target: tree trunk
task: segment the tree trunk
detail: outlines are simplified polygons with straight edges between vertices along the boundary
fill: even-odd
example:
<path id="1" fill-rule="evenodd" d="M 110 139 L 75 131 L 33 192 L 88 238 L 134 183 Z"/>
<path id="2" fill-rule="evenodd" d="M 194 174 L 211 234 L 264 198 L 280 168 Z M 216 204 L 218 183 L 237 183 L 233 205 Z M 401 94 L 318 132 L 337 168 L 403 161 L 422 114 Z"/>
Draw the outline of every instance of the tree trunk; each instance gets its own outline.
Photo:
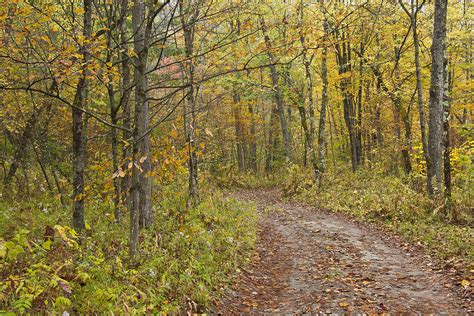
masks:
<path id="1" fill-rule="evenodd" d="M 416 0 L 416 8 L 414 8 L 414 4 L 415 0 L 411 0 L 411 15 L 413 38 L 414 43 L 415 59 L 416 80 L 417 94 L 417 98 L 418 110 L 420 126 L 423 157 L 425 161 L 427 166 L 430 164 L 428 152 L 428 144 L 426 132 L 426 123 L 424 107 L 423 100 L 423 92 L 421 78 L 421 70 L 419 52 L 419 42 L 417 28 L 417 14 L 420 8 L 418 6 L 418 1 Z M 430 191 L 427 187 L 428 193 Z"/>
<path id="2" fill-rule="evenodd" d="M 344 118 L 348 133 L 351 157 L 352 170 L 356 171 L 360 164 L 360 158 L 358 155 L 358 149 L 356 131 L 356 115 L 354 105 L 354 99 L 350 89 L 351 81 L 350 83 L 350 78 L 343 77 L 340 83 L 340 87 L 343 98 L 343 102 Z M 351 49 L 344 32 L 343 32 L 341 37 L 342 43 L 335 43 L 336 53 L 336 59 L 338 66 L 338 71 L 341 76 L 351 71 Z M 336 33 L 336 38 L 338 34 Z"/>
<path id="3" fill-rule="evenodd" d="M 322 99 L 321 104 L 319 124 L 318 137 L 318 154 L 317 167 L 318 171 L 317 180 L 319 185 L 321 185 L 321 181 L 322 175 L 325 170 L 325 132 L 326 118 L 326 114 L 328 103 L 328 89 L 327 66 L 327 48 L 325 45 L 322 52 L 321 69 L 321 74 L 323 86 L 322 91 Z"/>
<path id="4" fill-rule="evenodd" d="M 140 167 L 144 148 L 142 136 L 146 130 L 145 127 L 145 120 L 144 116 L 148 114 L 143 112 L 147 104 L 146 93 L 146 67 L 147 49 L 145 41 L 145 31 L 144 27 L 145 15 L 145 7 L 144 0 L 134 1 L 132 12 L 132 22 L 134 37 L 134 50 L 136 55 L 134 59 L 135 69 L 135 86 L 134 125 L 132 141 L 132 174 L 130 194 L 130 222 L 131 226 L 130 247 L 130 255 L 132 256 L 138 251 L 140 225 L 146 224 L 146 219 L 144 214 L 147 211 L 143 208 L 145 204 L 143 200 L 146 187 L 143 165 Z M 148 160 L 150 158 L 145 154 L 144 159 Z"/>
<path id="5" fill-rule="evenodd" d="M 249 143 L 250 141 L 249 148 L 250 146 L 249 162 L 249 166 L 256 174 L 257 170 L 257 154 L 256 133 L 256 126 L 255 119 L 254 115 L 255 115 L 253 106 L 249 104 L 249 112 L 251 120 L 250 125 L 250 136 Z"/>
<path id="6" fill-rule="evenodd" d="M 108 95 L 110 119 L 112 124 L 116 125 L 118 121 L 117 117 L 118 107 L 115 101 L 115 92 L 112 73 L 110 73 L 111 69 L 108 69 L 109 71 L 107 89 Z M 112 170 L 112 173 L 116 173 L 119 169 L 118 152 L 118 139 L 116 127 L 111 127 L 110 133 L 111 137 Z M 114 194 L 113 198 L 114 208 L 114 219 L 116 223 L 120 223 L 120 213 L 119 208 L 121 192 L 120 179 L 119 175 L 113 177 Z M 106 57 L 106 64 L 108 65 L 112 63 L 112 34 L 110 29 L 107 33 L 106 42 L 108 50 Z M 111 3 L 109 6 L 108 18 L 108 25 L 112 26 L 113 20 L 112 14 L 113 10 Z"/>
<path id="7" fill-rule="evenodd" d="M 412 168 L 410 156 L 409 154 L 411 150 L 411 135 L 410 116 L 410 112 L 409 110 L 404 114 L 403 118 L 404 134 L 405 139 L 402 151 L 401 150 L 404 164 L 404 169 L 406 174 L 410 174 L 412 172 Z"/>
<path id="8" fill-rule="evenodd" d="M 271 110 L 269 123 L 268 126 L 268 142 L 266 148 L 266 153 L 265 170 L 267 175 L 269 175 L 272 170 L 272 163 L 274 156 L 274 151 L 273 153 L 274 145 L 273 147 L 274 142 L 274 138 L 276 138 L 274 135 L 274 131 L 276 128 L 276 117 L 278 113 L 277 114 L 278 111 L 274 105 Z"/>
<path id="9" fill-rule="evenodd" d="M 271 64 L 270 67 L 272 86 L 274 94 L 275 101 L 277 106 L 278 112 L 281 128 L 284 147 L 285 155 L 285 160 L 290 163 L 291 157 L 291 141 L 285 114 L 283 98 L 282 92 L 279 85 L 279 76 L 275 64 L 276 60 L 272 52 L 271 53 L 272 48 L 266 25 L 262 16 L 260 22 L 265 41 L 266 46 L 267 50 L 267 55 Z"/>
<path id="10" fill-rule="evenodd" d="M 306 90 L 308 102 L 309 122 L 309 127 L 308 127 L 304 103 L 300 106 L 298 108 L 305 137 L 305 154 L 304 158 L 306 166 L 306 149 L 308 151 L 314 175 L 315 181 L 319 181 L 319 176 L 320 170 L 318 170 L 318 163 L 316 159 L 316 154 L 314 148 L 314 117 L 313 94 L 313 86 L 311 70 L 310 68 L 311 64 L 311 60 L 308 60 L 306 42 L 303 29 L 304 19 L 304 5 L 302 0 L 300 3 L 300 15 L 299 26 L 300 40 L 302 47 L 302 59 L 305 70 Z"/>
<path id="11" fill-rule="evenodd" d="M 312 145 L 310 130 L 307 123 L 306 112 L 304 106 L 298 106 L 298 110 L 300 115 L 301 121 L 301 125 L 302 125 L 305 138 L 306 147 L 308 148 L 310 158 L 312 167 L 313 169 L 313 175 L 317 181 L 318 177 L 318 170 L 315 153 L 313 143 Z"/>
<path id="12" fill-rule="evenodd" d="M 336 164 L 335 155 L 334 141 L 334 137 L 333 135 L 335 128 L 334 124 L 335 126 L 334 118 L 332 114 L 331 108 L 328 107 L 327 110 L 328 110 L 328 114 L 330 133 L 330 137 L 329 142 L 330 140 L 331 154 L 333 166 L 337 165 Z"/>
<path id="13" fill-rule="evenodd" d="M 235 90 L 233 94 L 233 99 L 234 103 L 233 105 L 234 123 L 236 139 L 237 159 L 238 166 L 239 172 L 244 171 L 245 167 L 244 148 L 245 144 L 243 140 L 243 131 L 240 112 L 240 96 Z"/>
<path id="14" fill-rule="evenodd" d="M 444 149 L 443 153 L 444 163 L 444 210 L 446 215 L 448 215 L 453 211 L 452 215 L 454 221 L 458 221 L 458 215 L 456 209 L 451 207 L 452 186 L 451 179 L 451 153 L 450 130 L 450 104 L 449 95 L 451 91 L 452 83 L 452 76 L 450 72 L 449 74 L 447 59 L 445 59 L 445 70 L 444 74 L 445 82 L 445 92 L 443 100 L 443 139 Z"/>
<path id="15" fill-rule="evenodd" d="M 436 189 L 438 194 L 441 190 L 442 174 L 443 128 L 443 107 L 444 85 L 445 84 L 443 72 L 444 72 L 444 63 L 446 44 L 445 45 L 446 37 L 447 0 L 435 0 L 434 22 L 431 52 L 432 59 L 430 91 L 429 110 L 429 129 L 428 150 L 430 162 L 428 166 L 427 179 L 428 194 L 433 195 Z"/>
<path id="16" fill-rule="evenodd" d="M 127 131 L 131 129 L 131 113 L 130 108 L 131 82 L 130 57 L 128 54 L 128 46 L 127 44 L 128 36 L 125 25 L 126 18 L 128 15 L 128 0 L 121 0 L 121 18 L 119 22 L 120 41 L 121 49 L 120 57 L 121 61 L 121 88 L 120 86 L 121 94 L 119 108 L 122 108 L 123 126 L 128 130 L 124 130 L 122 134 L 123 139 L 127 142 L 131 142 L 132 133 Z M 122 159 L 123 163 L 122 168 L 125 172 L 125 176 L 121 178 L 121 189 L 120 187 L 122 205 L 125 205 L 130 208 L 128 197 L 130 193 L 131 176 L 128 166 L 132 159 L 132 146 L 128 144 L 124 144 L 122 151 Z"/>
<path id="17" fill-rule="evenodd" d="M 188 148 L 189 192 L 188 207 L 197 204 L 199 200 L 198 175 L 197 144 L 196 143 L 196 101 L 195 94 L 196 92 L 194 78 L 195 72 L 194 57 L 193 59 L 194 50 L 195 14 L 197 16 L 198 8 L 193 8 L 196 10 L 187 22 L 185 18 L 187 15 L 185 11 L 183 0 L 179 0 L 181 19 L 181 23 L 184 35 L 185 52 L 187 60 L 187 64 L 186 68 L 189 87 L 187 98 L 188 111 L 190 115 L 189 125 L 187 138 Z"/>
<path id="18" fill-rule="evenodd" d="M 73 202 L 73 213 L 72 224 L 75 229 L 79 231 L 85 229 L 84 210 L 84 200 L 85 196 L 84 185 L 84 174 L 86 154 L 86 127 L 84 123 L 83 113 L 82 109 L 86 107 L 88 95 L 88 63 L 90 59 L 90 55 L 88 51 L 87 44 L 91 39 L 92 33 L 92 0 L 83 0 L 84 10 L 84 16 L 83 35 L 86 40 L 86 44 L 81 47 L 83 58 L 82 74 L 77 85 L 74 103 L 75 107 L 72 110 L 72 120 L 73 144 L 72 148 L 73 156 L 73 192 L 72 196 Z"/>
<path id="19" fill-rule="evenodd" d="M 357 113 L 355 113 L 356 121 L 356 125 L 355 123 L 356 129 L 356 146 L 358 161 L 359 165 L 363 165 L 362 130 L 362 117 L 363 95 L 363 83 L 364 85 L 363 76 L 363 66 L 364 62 L 363 58 L 360 58 L 359 63 L 359 82 L 357 102 Z M 364 46 L 361 40 L 360 47 L 361 55 L 364 56 Z"/>
<path id="20" fill-rule="evenodd" d="M 145 21 L 146 11 L 144 0 L 134 1 L 132 20 L 134 31 L 134 49 L 137 56 L 135 60 L 135 112 L 140 114 L 135 116 L 135 123 L 138 127 L 138 139 L 134 139 L 134 143 L 138 141 L 139 151 L 139 157 L 135 157 L 134 164 L 138 164 L 141 169 L 139 177 L 140 184 L 139 187 L 139 223 L 140 227 L 148 228 L 152 222 L 151 189 L 152 191 L 151 172 L 150 137 L 148 132 L 149 126 L 149 108 L 147 92 L 148 87 L 147 74 L 147 67 L 149 44 L 145 26 L 149 21 Z"/>

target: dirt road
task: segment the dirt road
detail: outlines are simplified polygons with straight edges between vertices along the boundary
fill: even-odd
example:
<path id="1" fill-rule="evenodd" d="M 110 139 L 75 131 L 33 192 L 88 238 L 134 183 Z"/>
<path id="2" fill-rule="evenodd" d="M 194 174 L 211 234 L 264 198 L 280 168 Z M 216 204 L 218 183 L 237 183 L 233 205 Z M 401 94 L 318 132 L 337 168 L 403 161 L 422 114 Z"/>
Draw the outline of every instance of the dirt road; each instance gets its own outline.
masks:
<path id="1" fill-rule="evenodd" d="M 291 203 L 282 202 L 277 190 L 261 190 L 236 192 L 236 197 L 243 200 L 252 200 L 256 202 L 262 215 L 260 223 L 259 239 L 252 263 L 241 273 L 236 283 L 221 302 L 217 304 L 216 311 L 224 315 L 241 313 L 264 314 L 345 313 L 412 313 L 469 314 L 469 304 L 456 293 L 446 276 L 434 269 L 429 257 L 419 252 L 411 252 L 391 242 L 389 236 L 339 214 L 334 214 Z"/>

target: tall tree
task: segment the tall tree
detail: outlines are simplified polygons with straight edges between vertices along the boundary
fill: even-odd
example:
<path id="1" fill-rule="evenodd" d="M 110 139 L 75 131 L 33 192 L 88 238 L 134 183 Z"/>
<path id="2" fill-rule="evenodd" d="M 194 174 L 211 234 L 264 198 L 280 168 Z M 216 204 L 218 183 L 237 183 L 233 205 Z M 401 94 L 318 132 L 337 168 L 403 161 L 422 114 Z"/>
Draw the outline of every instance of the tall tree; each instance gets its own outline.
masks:
<path id="1" fill-rule="evenodd" d="M 269 65 L 271 78 L 273 92 L 280 123 L 283 141 L 285 156 L 285 160 L 290 163 L 291 157 L 291 141 L 286 117 L 285 112 L 283 96 L 279 81 L 279 75 L 277 71 L 276 64 L 276 59 L 272 51 L 273 49 L 271 41 L 268 33 L 268 29 L 264 20 L 263 16 L 260 16 L 260 25 L 262 30 L 267 51 L 267 55 L 270 63 Z"/>
<path id="2" fill-rule="evenodd" d="M 120 87 L 121 96 L 118 107 L 122 109 L 123 122 L 122 124 L 124 128 L 122 135 L 123 139 L 128 141 L 132 138 L 131 129 L 131 114 L 130 99 L 132 88 L 131 67 L 130 69 L 131 60 L 128 51 L 129 47 L 128 42 L 128 35 L 126 24 L 127 17 L 129 16 L 129 0 L 121 0 L 120 7 L 120 16 L 118 26 L 120 48 L 119 59 L 121 60 L 120 69 L 121 76 Z M 122 195 L 121 198 L 122 203 L 130 208 L 130 205 L 128 197 L 130 193 L 131 175 L 127 171 L 122 178 L 120 191 Z M 128 145 L 123 146 L 122 155 L 123 164 L 122 169 L 127 170 L 131 159 L 131 146 L 127 144 Z"/>
<path id="3" fill-rule="evenodd" d="M 443 166 L 442 168 L 443 155 L 443 115 L 444 109 L 443 102 L 445 86 L 444 73 L 444 61 L 446 50 L 446 40 L 447 0 L 435 0 L 433 35 L 433 39 L 431 49 L 431 57 L 432 61 L 431 68 L 430 98 L 429 103 L 429 134 L 428 145 L 429 161 L 427 173 L 427 186 L 428 192 L 431 196 L 435 189 L 439 192 L 441 189 Z"/>
<path id="4" fill-rule="evenodd" d="M 444 210 L 446 215 L 449 215 L 452 209 L 451 207 L 452 199 L 451 164 L 451 151 L 450 128 L 450 93 L 452 89 L 452 72 L 449 71 L 448 66 L 448 59 L 445 57 L 444 76 L 445 82 L 445 86 L 443 98 L 443 144 L 444 148 L 443 152 L 444 190 Z M 455 209 L 452 215 L 454 220 L 458 220 L 458 215 Z"/>
<path id="5" fill-rule="evenodd" d="M 309 127 L 308 125 L 305 104 L 306 99 L 297 107 L 301 117 L 302 126 L 305 138 L 306 148 L 308 148 L 309 155 L 314 175 L 316 182 L 319 178 L 319 171 L 314 148 L 314 117 L 313 84 L 311 69 L 311 65 L 312 57 L 309 59 L 305 35 L 304 24 L 304 1 L 301 0 L 299 7 L 299 26 L 298 24 L 299 31 L 299 35 L 302 48 L 302 59 L 305 72 L 305 80 L 309 117 Z"/>
<path id="6" fill-rule="evenodd" d="M 422 8 L 425 1 L 423 0 L 421 4 L 419 4 L 418 0 L 410 0 L 410 11 L 406 8 L 402 0 L 398 0 L 401 6 L 410 19 L 412 32 L 413 36 L 415 68 L 416 78 L 417 101 L 419 118 L 421 138 L 422 145 L 423 157 L 428 167 L 430 162 L 428 152 L 428 144 L 426 132 L 425 112 L 424 108 L 423 95 L 423 90 L 421 78 L 420 53 L 420 45 L 418 35 L 418 13 Z"/>
<path id="7" fill-rule="evenodd" d="M 198 165 L 196 137 L 197 133 L 197 116 L 196 112 L 198 108 L 196 95 L 195 70 L 194 45 L 196 23 L 200 10 L 201 1 L 194 2 L 192 1 L 186 1 L 187 5 L 184 4 L 185 0 L 179 0 L 179 5 L 182 29 L 183 31 L 186 60 L 187 58 L 186 66 L 187 84 L 189 88 L 187 92 L 187 110 L 184 115 L 187 116 L 186 112 L 189 112 L 189 121 L 185 120 L 185 125 L 187 137 L 188 148 L 189 194 L 188 206 L 195 205 L 199 199 Z"/>
<path id="8" fill-rule="evenodd" d="M 92 0 L 84 0 L 83 33 L 84 39 L 81 48 L 83 62 L 82 65 L 82 73 L 76 88 L 76 93 L 74 101 L 74 106 L 72 110 L 72 123 L 73 143 L 72 147 L 73 159 L 72 163 L 73 171 L 73 216 L 72 223 L 74 228 L 80 230 L 84 229 L 85 225 L 84 214 L 84 200 L 85 196 L 84 183 L 84 174 L 86 155 L 85 140 L 87 136 L 84 122 L 83 111 L 87 106 L 88 98 L 88 73 L 89 75 L 88 65 L 90 58 L 90 54 L 88 48 L 90 44 L 92 33 Z"/>
<path id="9" fill-rule="evenodd" d="M 322 98 L 321 102 L 319 123 L 318 134 L 318 145 L 317 149 L 318 153 L 317 167 L 318 171 L 317 180 L 320 186 L 322 175 L 325 170 L 325 136 L 326 114 L 329 100 L 328 95 L 328 82 L 327 59 L 327 42 L 326 44 L 328 33 L 328 23 L 326 18 L 323 23 L 323 26 L 325 34 L 324 39 L 322 51 L 321 64 L 321 75 L 323 87 L 322 88 Z"/>

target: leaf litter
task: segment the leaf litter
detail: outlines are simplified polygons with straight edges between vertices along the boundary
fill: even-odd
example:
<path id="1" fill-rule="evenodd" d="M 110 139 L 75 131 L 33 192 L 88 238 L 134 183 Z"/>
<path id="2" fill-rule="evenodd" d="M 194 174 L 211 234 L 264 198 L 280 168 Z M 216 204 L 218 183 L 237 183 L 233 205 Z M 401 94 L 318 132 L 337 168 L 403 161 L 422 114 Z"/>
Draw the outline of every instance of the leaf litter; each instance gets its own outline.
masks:
<path id="1" fill-rule="evenodd" d="M 468 295 L 462 295 L 445 272 L 436 268 L 429 256 L 403 242 L 394 243 L 388 235 L 343 215 L 315 209 L 307 206 L 282 201 L 276 189 L 242 191 L 235 193 L 237 198 L 256 202 L 261 214 L 258 242 L 252 261 L 240 274 L 234 285 L 214 307 L 214 312 L 223 315 L 249 313 L 253 315 L 266 314 L 303 314 L 314 313 L 361 314 L 414 313 L 470 314 L 474 311 L 469 290 Z M 462 285 L 468 285 L 465 279 Z"/>

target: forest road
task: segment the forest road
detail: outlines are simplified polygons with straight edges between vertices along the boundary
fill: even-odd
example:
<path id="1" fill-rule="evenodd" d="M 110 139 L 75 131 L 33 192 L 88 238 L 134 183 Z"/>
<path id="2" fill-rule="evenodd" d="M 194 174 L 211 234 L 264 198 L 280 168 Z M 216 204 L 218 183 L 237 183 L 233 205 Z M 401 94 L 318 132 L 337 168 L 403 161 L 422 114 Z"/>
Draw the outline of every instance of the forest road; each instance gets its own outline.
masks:
<path id="1" fill-rule="evenodd" d="M 363 313 L 372 314 L 395 313 L 467 315 L 473 313 L 472 305 L 456 291 L 448 277 L 435 269 L 428 256 L 420 252 L 411 252 L 392 240 L 388 235 L 357 222 L 343 215 L 314 209 L 310 207 L 282 201 L 278 190 L 266 190 L 240 191 L 234 194 L 237 199 L 256 202 L 261 216 L 259 224 L 259 235 L 253 260 L 240 274 L 234 285 L 216 306 L 215 312 L 223 315 L 242 314 L 310 314 L 319 313 L 356 314 Z"/>

